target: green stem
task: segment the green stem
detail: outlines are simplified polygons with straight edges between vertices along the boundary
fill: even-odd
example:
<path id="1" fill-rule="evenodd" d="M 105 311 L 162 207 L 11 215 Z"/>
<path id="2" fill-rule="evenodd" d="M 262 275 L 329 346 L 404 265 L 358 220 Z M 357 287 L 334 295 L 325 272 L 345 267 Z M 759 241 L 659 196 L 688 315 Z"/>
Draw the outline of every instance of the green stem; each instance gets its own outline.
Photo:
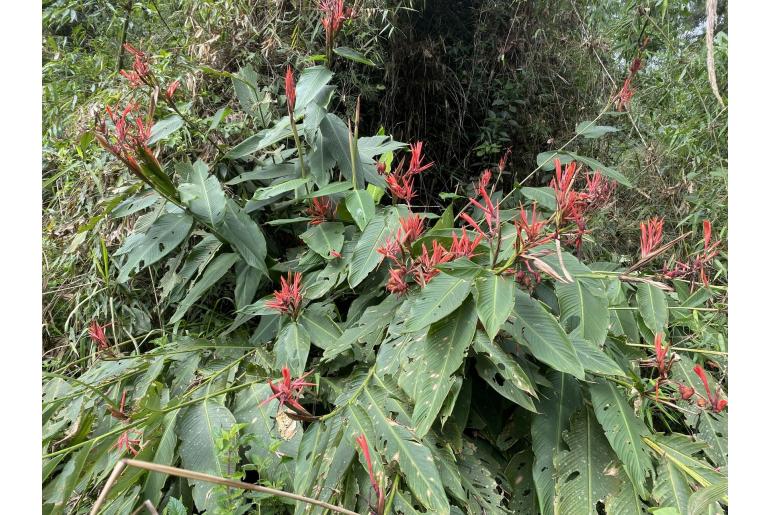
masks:
<path id="1" fill-rule="evenodd" d="M 304 180 L 307 176 L 304 161 L 302 147 L 293 114 L 294 113 L 290 111 L 289 115 L 290 123 L 298 154 L 298 157 L 300 165 L 301 176 Z M 309 196 L 310 191 L 306 182 L 305 185 L 306 192 Z"/>

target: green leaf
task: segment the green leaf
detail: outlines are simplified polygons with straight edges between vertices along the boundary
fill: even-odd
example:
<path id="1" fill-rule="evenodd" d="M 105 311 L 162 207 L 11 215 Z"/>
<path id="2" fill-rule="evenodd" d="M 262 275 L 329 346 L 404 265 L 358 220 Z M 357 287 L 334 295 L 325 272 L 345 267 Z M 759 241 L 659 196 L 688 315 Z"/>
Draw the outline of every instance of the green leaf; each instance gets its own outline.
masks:
<path id="1" fill-rule="evenodd" d="M 468 299 L 450 315 L 431 325 L 424 344 L 421 348 L 413 365 L 415 367 L 408 372 L 415 375 L 416 386 L 415 405 L 412 417 L 415 425 L 415 431 L 419 437 L 424 437 L 430 429 L 444 402 L 452 384 L 450 377 L 462 364 L 475 332 L 476 320 L 473 303 Z"/>
<path id="2" fill-rule="evenodd" d="M 181 301 L 169 323 L 173 324 L 182 319 L 185 314 L 192 306 L 196 302 L 202 297 L 204 293 L 221 279 L 233 265 L 240 259 L 236 253 L 227 253 L 219 256 L 210 263 L 206 268 L 203 274 L 195 283 L 191 288 L 186 297 Z"/>
<path id="3" fill-rule="evenodd" d="M 359 228 L 362 232 L 369 222 L 374 216 L 375 212 L 375 206 L 374 201 L 370 194 L 365 190 L 353 190 L 345 198 L 345 205 L 348 211 L 351 215 Z"/>
<path id="4" fill-rule="evenodd" d="M 504 350 L 499 345 L 489 338 L 488 334 L 484 331 L 478 330 L 473 342 L 473 348 L 476 353 L 486 355 L 501 373 L 505 380 L 512 382 L 515 387 L 536 397 L 536 391 L 528 376 L 519 364 Z"/>
<path id="5" fill-rule="evenodd" d="M 598 347 L 588 342 L 580 336 L 576 331 L 569 335 L 570 340 L 575 348 L 581 364 L 586 371 L 606 375 L 625 376 L 625 372 L 617 363 Z"/>
<path id="6" fill-rule="evenodd" d="M 308 246 L 312 250 L 326 259 L 333 259 L 332 252 L 341 253 L 344 241 L 344 225 L 339 222 L 325 222 L 315 225 L 311 225 L 309 229 L 299 236 Z"/>
<path id="7" fill-rule="evenodd" d="M 303 112 L 310 102 L 314 100 L 316 97 L 330 81 L 333 75 L 331 71 L 324 66 L 314 66 L 303 69 L 296 86 L 296 92 L 295 111 L 298 115 Z"/>
<path id="8" fill-rule="evenodd" d="M 328 316 L 322 313 L 313 312 L 308 309 L 304 309 L 298 321 L 308 333 L 311 343 L 324 350 L 339 340 L 342 332 L 337 324 Z"/>
<path id="9" fill-rule="evenodd" d="M 310 178 L 299 178 L 295 179 L 291 179 L 277 184 L 262 188 L 260 188 L 255 191 L 250 203 L 267 200 L 278 196 L 290 191 L 292 191 L 302 186 L 308 182 Z M 247 211 L 249 210 L 247 205 Z"/>
<path id="10" fill-rule="evenodd" d="M 186 177 L 187 182 L 179 186 L 180 199 L 190 210 L 193 214 L 210 225 L 217 225 L 223 220 L 226 206 L 226 198 L 218 179 L 208 173 L 208 166 L 202 160 L 197 160 L 192 166 L 186 163 L 178 167 L 179 174 Z"/>
<path id="11" fill-rule="evenodd" d="M 575 329 L 581 337 L 598 347 L 603 345 L 609 329 L 609 304 L 606 292 L 600 282 L 593 280 L 585 280 L 581 278 L 576 278 L 572 283 L 557 283 L 555 290 L 559 302 L 561 322 L 577 329 Z M 570 319 L 577 319 L 578 322 L 576 326 L 569 324 Z"/>
<path id="12" fill-rule="evenodd" d="M 147 145 L 152 145 L 159 141 L 162 141 L 182 127 L 184 123 L 183 119 L 178 114 L 173 114 L 153 124 L 150 137 L 147 141 Z"/>
<path id="13" fill-rule="evenodd" d="M 479 319 L 482 323 L 490 339 L 494 339 L 503 324 L 511 313 L 514 306 L 514 297 L 515 283 L 513 278 L 494 274 L 485 274 L 476 278 L 473 292 L 476 302 L 476 309 Z"/>
<path id="14" fill-rule="evenodd" d="M 237 159 L 248 156 L 256 152 L 288 138 L 292 136 L 290 121 L 288 117 L 283 117 L 271 128 L 263 130 L 249 137 L 228 151 L 225 157 L 231 159 Z"/>
<path id="15" fill-rule="evenodd" d="M 121 268 L 118 278 L 118 282 L 124 282 L 128 279 L 129 275 L 157 262 L 176 248 L 187 236 L 193 224 L 193 218 L 186 214 L 180 213 L 164 213 L 150 227 L 146 233 L 135 233 L 128 237 L 123 246 L 116 252 L 115 256 L 127 254 L 125 262 Z"/>
<path id="16" fill-rule="evenodd" d="M 349 283 L 351 287 L 355 287 L 363 281 L 368 275 L 382 260 L 383 256 L 377 252 L 377 248 L 383 245 L 386 239 L 397 226 L 399 218 L 397 211 L 391 210 L 384 214 L 378 214 L 369 222 L 358 241 L 354 250 L 349 269 Z"/>
<path id="17" fill-rule="evenodd" d="M 691 496 L 688 503 L 687 515 L 700 515 L 704 513 L 708 506 L 719 501 L 727 496 L 728 488 L 728 482 L 725 480 L 700 489 Z"/>
<path id="18" fill-rule="evenodd" d="M 650 331 L 655 334 L 664 333 L 668 324 L 668 303 L 664 292 L 657 287 L 647 283 L 640 283 L 637 288 L 636 299 L 639 309 L 640 314 L 645 324 Z"/>
<path id="19" fill-rule="evenodd" d="M 444 273 L 438 273 L 424 288 L 409 299 L 410 309 L 404 323 L 404 331 L 415 332 L 443 318 L 458 308 L 469 294 L 472 285 L 470 281 Z"/>
<path id="20" fill-rule="evenodd" d="M 676 433 L 666 435 L 656 434 L 651 438 L 644 438 L 645 443 L 659 455 L 668 458 L 679 470 L 702 486 L 706 486 L 726 480 L 725 475 L 717 471 L 708 462 L 692 457 L 704 450 L 706 444 L 699 441 L 693 441 L 691 437 Z"/>
<path id="21" fill-rule="evenodd" d="M 421 503 L 433 513 L 449 514 L 449 504 L 433 458 L 429 450 L 419 440 L 415 434 L 402 425 L 389 418 L 380 399 L 373 396 L 371 390 L 367 386 L 362 393 L 362 399 L 365 403 L 366 410 L 372 421 L 372 428 L 378 440 L 376 448 L 384 450 L 388 463 L 396 463 L 403 474 L 407 484 L 414 495 Z"/>
<path id="22" fill-rule="evenodd" d="M 588 139 L 595 139 L 603 136 L 609 133 L 617 132 L 620 130 L 615 127 L 611 126 L 596 125 L 595 121 L 582 121 L 576 127 L 576 133 Z"/>
<path id="23" fill-rule="evenodd" d="M 514 337 L 520 343 L 527 346 L 532 354 L 539 360 L 558 370 L 569 373 L 580 379 L 584 379 L 584 371 L 574 348 L 566 334 L 555 318 L 545 309 L 541 303 L 529 296 L 526 292 L 516 289 L 514 311 L 515 317 L 514 326 L 515 332 Z"/>
<path id="24" fill-rule="evenodd" d="M 347 47 L 337 47 L 333 50 L 335 54 L 352 61 L 370 66 L 376 66 L 374 62 L 364 56 L 364 55 L 357 51 Z"/>
<path id="25" fill-rule="evenodd" d="M 618 486 L 617 474 L 612 474 L 612 469 L 617 466 L 614 462 L 614 455 L 591 411 L 584 407 L 573 416 L 570 430 L 564 436 L 568 449 L 559 452 L 554 460 L 557 473 L 555 508 L 555 515 L 583 515 L 596 513 L 596 505 L 616 490 Z"/>
<path id="26" fill-rule="evenodd" d="M 525 197 L 537 203 L 538 207 L 546 209 L 550 211 L 556 211 L 556 197 L 553 188 L 547 187 L 533 188 L 535 187 L 522 187 L 520 191 Z"/>
<path id="27" fill-rule="evenodd" d="M 605 508 L 608 515 L 646 515 L 648 512 L 648 507 L 641 501 L 641 496 L 634 483 L 627 475 L 624 469 L 620 468 L 615 470 L 617 470 L 619 482 L 618 490 L 605 500 Z"/>
<path id="28" fill-rule="evenodd" d="M 657 501 L 658 505 L 676 508 L 679 514 L 683 515 L 687 514 L 688 503 L 692 490 L 689 485 L 685 476 L 673 463 L 670 459 L 664 457 L 659 460 L 659 464 L 657 470 L 657 476 L 652 493 L 653 498 Z"/>
<path id="29" fill-rule="evenodd" d="M 363 166 L 360 157 L 361 156 L 356 153 L 351 160 L 350 139 L 351 135 L 348 126 L 340 118 L 333 114 L 327 114 L 320 123 L 320 130 L 324 140 L 324 144 L 328 146 L 328 150 L 336 161 L 343 176 L 352 182 L 359 188 L 364 186 Z M 356 177 L 353 181 L 353 170 L 355 166 Z"/>
<path id="30" fill-rule="evenodd" d="M 274 347 L 275 359 L 275 365 L 277 369 L 287 365 L 292 374 L 292 378 L 300 375 L 304 372 L 310 348 L 310 338 L 306 331 L 302 326 L 295 322 L 291 322 L 283 328 L 279 334 Z"/>
<path id="31" fill-rule="evenodd" d="M 226 407 L 212 399 L 206 399 L 190 406 L 180 418 L 178 432 L 180 440 L 179 451 L 183 468 L 221 477 L 227 477 L 231 472 L 230 468 L 234 464 L 228 463 L 227 456 L 221 456 L 217 448 L 217 440 L 223 431 L 228 431 L 235 422 L 235 418 Z M 206 510 L 214 511 L 218 501 L 224 493 L 213 484 L 201 481 L 187 480 L 192 487 L 192 495 L 197 509 L 201 511 Z"/>
<path id="32" fill-rule="evenodd" d="M 266 249 L 266 243 L 259 225 L 232 200 L 228 200 L 224 219 L 217 229 L 219 235 L 226 239 L 249 266 L 256 268 L 264 275 L 268 277 L 268 271 L 265 263 Z"/>
<path id="33" fill-rule="evenodd" d="M 508 463 L 505 469 L 505 475 L 512 487 L 509 507 L 514 514 L 535 514 L 539 513 L 539 509 L 538 500 L 532 474 L 533 460 L 534 458 L 531 449 L 525 449 L 515 454 Z"/>
<path id="34" fill-rule="evenodd" d="M 600 171 L 603 176 L 616 181 L 621 184 L 627 187 L 632 187 L 631 183 L 622 173 L 615 169 L 604 165 L 594 159 L 572 153 L 569 154 L 576 160 L 588 165 L 592 171 Z"/>
<path id="35" fill-rule="evenodd" d="M 643 444 L 642 437 L 652 435 L 645 424 L 633 412 L 625 396 L 620 393 L 619 389 L 605 381 L 590 385 L 590 392 L 595 414 L 605 433 L 610 444 L 621 461 L 630 478 L 635 482 L 638 491 L 646 497 L 648 478 L 653 475 L 653 467 L 651 459 Z"/>
<path id="36" fill-rule="evenodd" d="M 562 438 L 563 431 L 568 427 L 571 416 L 582 404 L 579 385 L 571 375 L 551 370 L 547 376 L 554 389 L 544 394 L 542 399 L 537 406 L 538 410 L 541 414 L 533 416 L 531 428 L 532 446 L 534 457 L 532 473 L 537 492 L 540 509 L 543 515 L 554 515 L 555 484 L 556 478 L 554 463 L 555 453 L 565 448 Z"/>
<path id="37" fill-rule="evenodd" d="M 163 431 L 152 459 L 152 463 L 173 466 L 176 455 L 177 437 L 176 430 L 177 420 L 182 410 L 174 410 L 165 415 L 162 423 Z M 156 472 L 150 472 L 145 481 L 142 494 L 145 498 L 150 500 L 156 507 L 160 502 L 162 494 L 162 489 L 169 475 Z"/>
<path id="38" fill-rule="evenodd" d="M 517 362 L 490 340 L 483 330 L 478 329 L 474 341 L 474 348 L 478 354 L 475 366 L 476 370 L 480 377 L 502 396 L 533 412 L 537 411 L 532 398 L 527 393 L 525 389 L 534 390 L 528 378 Z M 479 353 L 481 348 L 484 354 Z"/>

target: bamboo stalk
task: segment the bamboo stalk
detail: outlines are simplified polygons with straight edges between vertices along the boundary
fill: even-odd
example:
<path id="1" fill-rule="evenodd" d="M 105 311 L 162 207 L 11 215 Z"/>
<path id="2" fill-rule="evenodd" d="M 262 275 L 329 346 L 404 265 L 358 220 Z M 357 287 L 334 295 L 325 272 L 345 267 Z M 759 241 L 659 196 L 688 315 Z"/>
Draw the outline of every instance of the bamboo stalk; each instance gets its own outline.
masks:
<path id="1" fill-rule="evenodd" d="M 124 469 L 129 466 L 168 475 L 212 483 L 233 488 L 248 490 L 291 499 L 321 507 L 334 512 L 349 515 L 357 515 L 356 512 L 315 499 L 271 488 L 233 480 L 185 469 L 138 460 L 128 459 L 123 459 L 115 467 L 92 509 L 89 515 L 96 515 L 103 504 L 110 490 Z"/>

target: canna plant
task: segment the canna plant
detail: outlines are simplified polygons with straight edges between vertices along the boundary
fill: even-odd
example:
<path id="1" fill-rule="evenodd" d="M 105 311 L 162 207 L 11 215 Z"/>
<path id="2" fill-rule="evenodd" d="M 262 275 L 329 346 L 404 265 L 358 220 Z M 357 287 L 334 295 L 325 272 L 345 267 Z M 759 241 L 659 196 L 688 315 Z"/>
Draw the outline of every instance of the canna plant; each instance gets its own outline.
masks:
<path id="1" fill-rule="evenodd" d="M 505 163 L 484 172 L 468 193 L 466 206 L 448 205 L 440 215 L 416 209 L 414 176 L 436 172 L 423 142 L 406 145 L 384 135 L 358 136 L 360 117 L 345 121 L 330 111 L 333 74 L 324 66 L 305 67 L 294 81 L 294 68 L 286 67 L 281 102 L 244 108 L 269 111 L 272 124 L 217 156 L 215 167 L 201 160 L 166 163 L 158 147 L 168 126 L 152 122 L 157 102 L 170 102 L 176 85 L 161 96 L 146 55 L 132 51 L 137 60 L 127 79 L 136 86 L 134 100 L 123 110 L 111 109 L 97 128 L 100 142 L 146 185 L 118 209 L 121 214 L 141 213 L 134 230 L 117 252 L 120 282 L 165 262 L 160 297 L 176 329 L 146 352 L 129 354 L 110 348 L 98 320 L 91 328 L 96 352 L 90 370 L 76 379 L 63 371 L 46 375 L 43 402 L 43 501 L 48 512 L 85 512 L 90 497 L 120 459 L 127 456 L 222 477 L 238 477 L 361 513 L 478 513 L 609 514 L 722 512 L 727 504 L 727 402 L 719 376 L 709 374 L 697 346 L 687 346 L 700 329 L 699 309 L 710 300 L 709 266 L 720 250 L 705 222 L 703 251 L 674 269 L 654 265 L 671 245 L 661 245 L 662 219 L 642 224 L 638 259 L 632 266 L 582 260 L 592 216 L 610 201 L 617 184 L 629 185 L 621 173 L 576 155 L 550 153 L 540 161 L 545 174 L 554 171 L 549 186 L 496 190 Z M 240 496 L 205 481 L 136 470 L 124 473 L 110 489 L 102 513 L 129 513 L 146 501 L 159 508 L 186 505 L 189 512 L 317 513 L 317 505 L 261 494 Z M 216 326 L 216 335 L 195 330 L 199 303 L 233 293 L 228 324 Z M 236 91 L 260 91 L 243 76 L 233 78 Z"/>

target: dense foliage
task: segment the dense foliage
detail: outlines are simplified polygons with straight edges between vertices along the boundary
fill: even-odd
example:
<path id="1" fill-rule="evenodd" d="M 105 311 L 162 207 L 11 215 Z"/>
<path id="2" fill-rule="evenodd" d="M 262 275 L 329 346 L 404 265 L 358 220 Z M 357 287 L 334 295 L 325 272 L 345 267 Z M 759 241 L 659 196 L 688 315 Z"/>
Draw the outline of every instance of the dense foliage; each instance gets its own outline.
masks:
<path id="1" fill-rule="evenodd" d="M 122 20 L 89 3 L 55 1 L 43 10 L 50 33 L 44 54 L 70 36 L 99 45 L 93 31 L 110 23 L 121 30 L 113 62 L 98 50 L 90 57 L 103 67 L 122 62 L 121 77 L 95 83 L 88 111 L 69 121 L 55 95 L 82 85 L 47 83 L 44 189 L 50 225 L 71 210 L 69 253 L 46 252 L 49 286 L 59 285 L 48 307 L 43 379 L 43 506 L 45 513 L 132 513 L 139 508 L 166 513 L 503 513 L 723 513 L 727 506 L 727 432 L 725 280 L 724 139 L 718 120 L 725 115 L 699 62 L 695 92 L 670 87 L 675 62 L 695 53 L 696 34 L 670 39 L 670 32 L 703 15 L 681 5 L 656 11 L 635 3 L 614 12 L 574 3 L 462 2 L 460 12 L 480 12 L 476 29 L 498 34 L 506 23 L 534 36 L 553 27 L 536 16 L 560 11 L 579 18 L 584 39 L 596 25 L 634 39 L 617 47 L 610 66 L 600 44 L 589 41 L 574 77 L 585 76 L 584 89 L 572 85 L 569 109 L 539 112 L 560 97 L 561 86 L 543 97 L 531 87 L 543 75 L 564 80 L 551 66 L 517 81 L 488 60 L 489 82 L 479 83 L 479 70 L 458 66 L 456 80 L 469 85 L 468 113 L 482 128 L 460 136 L 463 118 L 448 118 L 446 133 L 425 124 L 440 113 L 424 111 L 396 124 L 413 95 L 430 107 L 432 91 L 403 76 L 418 56 L 398 42 L 399 27 L 410 27 L 406 41 L 442 30 L 457 35 L 455 63 L 490 51 L 467 24 L 456 31 L 458 13 L 429 21 L 403 6 L 328 1 L 275 7 L 263 20 L 236 2 L 200 3 L 177 23 L 211 23 L 218 37 L 199 32 L 182 43 L 170 1 L 142 5 L 188 53 L 153 50 L 130 35 L 131 1 Z M 680 176 L 697 186 L 665 205 L 643 200 Z M 405 105 L 376 116 L 377 81 L 386 82 L 383 106 L 403 87 Z M 127 467 L 113 482 L 106 479 L 126 457 L 176 469 Z M 536 45 L 522 44 L 512 56 L 518 64 L 536 59 Z M 726 60 L 726 34 L 715 37 L 718 64 Z M 259 27 L 238 54 L 230 42 Z M 230 480 L 229 486 L 188 475 L 192 471 Z M 68 50 L 45 64 L 58 75 Z M 90 21 L 72 25 L 76 13 L 90 12 Z M 380 75 L 388 51 L 396 66 Z M 706 137 L 688 124 L 709 123 Z M 415 78 L 436 80 L 433 67 Z M 541 139 L 558 129 L 558 144 Z M 692 113 L 696 98 L 708 115 Z M 445 1 L 425 9 L 446 10 Z"/>

